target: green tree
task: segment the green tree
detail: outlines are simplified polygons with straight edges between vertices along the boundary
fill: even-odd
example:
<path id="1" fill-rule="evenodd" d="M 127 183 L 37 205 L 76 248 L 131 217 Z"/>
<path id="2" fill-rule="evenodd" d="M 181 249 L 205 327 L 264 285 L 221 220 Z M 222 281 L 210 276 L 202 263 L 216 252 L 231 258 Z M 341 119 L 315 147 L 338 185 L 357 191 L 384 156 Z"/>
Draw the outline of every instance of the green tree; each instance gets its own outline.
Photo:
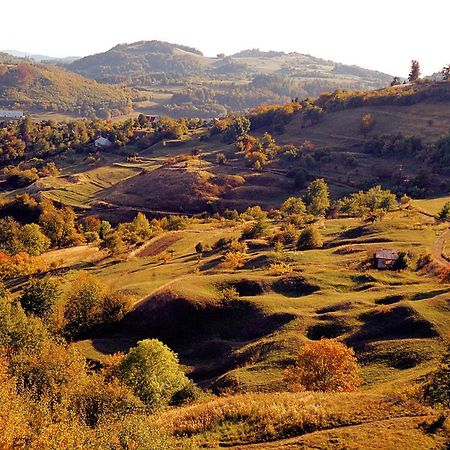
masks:
<path id="1" fill-rule="evenodd" d="M 411 69 L 408 78 L 409 82 L 417 82 L 420 76 L 420 65 L 418 61 L 416 60 L 412 60 L 411 63 Z"/>
<path id="2" fill-rule="evenodd" d="M 307 189 L 307 193 L 305 198 L 308 212 L 316 216 L 323 215 L 329 207 L 330 205 L 329 189 L 326 183 L 323 179 L 317 179 L 309 185 Z"/>
<path id="3" fill-rule="evenodd" d="M 450 221 L 450 202 L 447 202 L 442 208 L 440 212 L 438 213 L 437 218 L 438 220 L 443 221 Z"/>
<path id="4" fill-rule="evenodd" d="M 298 197 L 289 197 L 288 199 L 284 201 L 281 207 L 281 211 L 283 214 L 288 216 L 291 215 L 303 214 L 306 213 L 306 207 L 302 199 Z"/>
<path id="5" fill-rule="evenodd" d="M 24 225 L 20 231 L 19 236 L 20 241 L 24 250 L 31 255 L 36 256 L 41 254 L 48 250 L 51 244 L 50 239 L 41 231 L 41 227 L 37 224 L 33 223 Z"/>
<path id="6" fill-rule="evenodd" d="M 450 64 L 446 66 L 442 69 L 442 74 L 444 82 L 445 81 L 449 81 L 450 79 Z"/>
<path id="7" fill-rule="evenodd" d="M 10 255 L 15 254 L 22 250 L 20 239 L 20 227 L 18 223 L 11 217 L 0 219 L 0 249 Z"/>
<path id="8" fill-rule="evenodd" d="M 64 312 L 65 326 L 66 333 L 71 336 L 77 336 L 87 332 L 100 323 L 101 308 L 106 292 L 106 286 L 96 278 L 91 275 L 83 274 L 73 283 L 66 297 Z"/>
<path id="9" fill-rule="evenodd" d="M 169 404 L 175 394 L 183 390 L 190 382 L 180 368 L 177 355 L 161 342 L 155 339 L 149 339 L 138 342 L 136 347 L 132 348 L 124 358 L 120 367 L 121 378 L 124 383 L 129 386 L 142 401 L 153 409 Z"/>
<path id="10" fill-rule="evenodd" d="M 152 229 L 150 224 L 146 216 L 140 211 L 131 223 L 131 229 L 141 240 L 145 240 L 151 237 L 152 233 Z"/>
<path id="11" fill-rule="evenodd" d="M 31 314 L 44 319 L 50 317 L 54 311 L 56 305 L 61 295 L 62 291 L 58 282 L 49 278 L 44 278 L 39 280 L 32 280 L 28 287 L 23 292 L 20 298 L 20 303 L 22 307 L 27 314 Z"/>
<path id="12" fill-rule="evenodd" d="M 110 231 L 103 239 L 99 247 L 101 249 L 107 250 L 110 256 L 117 256 L 121 254 L 125 251 L 125 244 L 120 233 L 116 231 Z"/>
<path id="13" fill-rule="evenodd" d="M 395 263 L 394 264 L 394 269 L 400 271 L 408 269 L 411 265 L 411 259 L 408 253 L 406 252 L 403 252 L 399 253 L 398 257 Z"/>
<path id="14" fill-rule="evenodd" d="M 230 144 L 237 141 L 239 137 L 243 136 L 249 133 L 250 129 L 250 120 L 245 116 L 240 116 L 238 115 L 233 117 L 230 123 L 227 127 L 223 133 L 222 139 L 226 143 Z"/>
<path id="15" fill-rule="evenodd" d="M 309 226 L 303 230 L 300 234 L 297 244 L 297 248 L 300 250 L 306 250 L 320 248 L 323 246 L 323 243 L 321 235 L 317 227 L 313 226 Z"/>

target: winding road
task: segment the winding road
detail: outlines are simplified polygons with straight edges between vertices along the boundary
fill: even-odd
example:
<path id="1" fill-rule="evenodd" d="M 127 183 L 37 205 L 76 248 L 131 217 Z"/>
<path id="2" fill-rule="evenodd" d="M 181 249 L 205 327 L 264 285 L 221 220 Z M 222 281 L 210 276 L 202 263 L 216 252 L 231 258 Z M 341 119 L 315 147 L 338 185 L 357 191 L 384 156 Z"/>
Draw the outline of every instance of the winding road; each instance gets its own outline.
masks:
<path id="1" fill-rule="evenodd" d="M 445 255 L 445 245 L 447 240 L 450 239 L 450 229 L 448 229 L 442 233 L 434 243 L 431 251 L 433 258 L 441 264 L 446 266 L 450 264 L 450 257 Z"/>

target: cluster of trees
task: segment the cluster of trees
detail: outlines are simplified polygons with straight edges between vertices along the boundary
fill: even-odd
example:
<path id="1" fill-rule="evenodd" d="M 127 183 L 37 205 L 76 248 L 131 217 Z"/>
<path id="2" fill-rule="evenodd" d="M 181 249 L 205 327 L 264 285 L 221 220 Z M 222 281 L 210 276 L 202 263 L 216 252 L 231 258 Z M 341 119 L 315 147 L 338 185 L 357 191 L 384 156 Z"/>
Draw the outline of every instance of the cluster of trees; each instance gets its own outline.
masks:
<path id="1" fill-rule="evenodd" d="M 189 129 L 198 127 L 198 121 L 182 119 L 178 120 L 162 117 L 155 123 L 151 123 L 143 114 L 138 117 L 120 122 L 95 120 L 79 120 L 68 122 L 61 122 L 47 121 L 35 122 L 28 116 L 21 121 L 5 123 L 0 130 L 0 162 L 12 162 L 22 159 L 26 156 L 28 160 L 34 157 L 39 158 L 51 157 L 55 155 L 68 154 L 75 151 L 92 152 L 94 140 L 99 136 L 107 137 L 116 149 L 129 144 L 135 144 L 138 148 L 148 146 L 163 139 L 180 139 Z"/>
<path id="2" fill-rule="evenodd" d="M 422 167 L 413 178 L 407 177 L 403 174 L 394 172 L 392 181 L 396 186 L 400 186 L 408 194 L 417 196 L 425 194 L 426 190 L 431 187 L 431 171 L 448 175 L 450 168 L 450 135 L 443 136 L 435 142 L 430 144 L 426 144 L 419 138 L 412 136 L 406 137 L 401 134 L 391 135 L 376 137 L 370 139 L 364 143 L 363 147 L 366 152 L 378 155 L 397 157 L 401 158 L 405 156 L 412 157 L 421 163 Z M 435 185 L 434 188 L 441 188 Z"/>
<path id="3" fill-rule="evenodd" d="M 18 301 L 12 300 L 7 290 L 1 288 L 0 305 L 0 420 L 2 431 L 0 435 L 0 446 L 7 448 L 19 447 L 34 448 L 85 448 L 93 445 L 100 449 L 110 449 L 112 444 L 116 449 L 143 448 L 172 448 L 172 443 L 162 430 L 151 425 L 151 414 L 169 404 L 179 404 L 194 398 L 198 395 L 198 390 L 180 368 L 176 354 L 158 340 L 141 340 L 125 354 L 117 354 L 107 359 L 100 368 L 93 370 L 75 347 L 60 336 L 48 313 L 60 291 L 56 282 L 44 279 L 30 283 Z M 72 301 L 94 308 L 98 290 L 96 283 L 85 280 L 81 286 L 72 287 L 66 301 L 68 308 Z"/>
<path id="4" fill-rule="evenodd" d="M 366 191 L 360 191 L 343 198 L 338 201 L 338 208 L 341 213 L 359 217 L 366 217 L 369 221 L 381 218 L 388 212 L 393 210 L 398 207 L 398 202 L 395 194 L 394 194 L 388 190 L 383 190 L 380 186 L 376 186 Z"/>

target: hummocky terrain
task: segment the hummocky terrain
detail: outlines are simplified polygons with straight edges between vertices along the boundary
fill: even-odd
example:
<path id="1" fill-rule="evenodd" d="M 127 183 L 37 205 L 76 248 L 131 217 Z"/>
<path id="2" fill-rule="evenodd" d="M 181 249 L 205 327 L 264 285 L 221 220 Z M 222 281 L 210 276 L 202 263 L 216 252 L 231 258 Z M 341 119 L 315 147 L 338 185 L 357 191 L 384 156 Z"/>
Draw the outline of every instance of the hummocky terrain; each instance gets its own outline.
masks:
<path id="1" fill-rule="evenodd" d="M 142 118 L 125 122 L 120 137 L 128 133 L 129 143 L 117 145 L 118 130 L 97 122 L 99 133 L 88 135 L 85 144 L 38 154 L 36 164 L 55 162 L 59 170 L 15 190 L 4 181 L 2 195 L 5 202 L 22 193 L 74 207 L 79 216 L 97 215 L 115 224 L 134 218 L 139 211 L 151 218 L 166 216 L 148 236 L 117 254 L 100 248 L 98 241 L 44 252 L 38 259 L 49 267 L 46 275 L 57 276 L 65 290 L 84 270 L 114 289 L 120 289 L 132 298 L 131 308 L 114 327 L 94 329 L 72 344 L 95 368 L 107 366 L 111 353 L 126 352 L 143 338 L 158 338 L 176 351 L 185 371 L 207 394 L 192 404 L 170 407 L 148 419 L 168 435 L 176 448 L 231 448 L 262 449 L 321 448 L 443 449 L 449 446 L 449 426 L 445 410 L 422 403 L 417 393 L 444 356 L 450 331 L 449 222 L 435 217 L 450 200 L 450 138 L 450 82 L 417 82 L 371 91 L 350 92 L 341 90 L 307 101 L 254 109 L 247 116 L 233 115 L 213 122 L 161 120 L 152 125 Z M 363 381 L 356 392 L 291 392 L 285 369 L 295 362 L 300 347 L 326 337 L 354 348 Z M 289 196 L 302 197 L 309 182 L 322 177 L 329 186 L 332 202 L 325 215 L 287 219 L 280 207 Z M 347 213 L 333 201 L 377 185 L 393 190 L 395 202 L 378 215 Z M 276 238 L 289 224 L 296 234 L 305 229 L 306 221 L 313 221 L 324 242 L 313 249 L 299 249 L 295 239 L 280 244 Z M 372 264 L 374 252 L 381 247 L 407 254 L 409 264 L 401 270 L 377 270 Z M 252 51 L 233 56 L 232 60 L 252 60 L 288 57 L 277 53 L 264 56 Z M 7 280 L 16 297 L 28 282 L 21 276 Z M 111 148 L 94 148 L 94 139 L 100 134 L 111 137 Z M 202 65 L 203 55 L 183 47 L 174 54 L 186 54 Z M 166 135 L 168 124 L 181 132 L 175 137 Z M 248 234 L 257 223 L 263 228 L 256 237 Z M 128 53 L 128 46 L 119 46 L 116 51 Z M 229 141 L 230 130 L 238 131 Z"/>

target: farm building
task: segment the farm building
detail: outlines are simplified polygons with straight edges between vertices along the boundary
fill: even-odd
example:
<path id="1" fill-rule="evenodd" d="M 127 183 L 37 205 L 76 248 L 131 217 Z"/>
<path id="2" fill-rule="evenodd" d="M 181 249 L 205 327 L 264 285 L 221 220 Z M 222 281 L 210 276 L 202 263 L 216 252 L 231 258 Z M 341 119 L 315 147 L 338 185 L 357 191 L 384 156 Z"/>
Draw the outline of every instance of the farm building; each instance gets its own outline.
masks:
<path id="1" fill-rule="evenodd" d="M 0 120 L 19 120 L 24 118 L 24 114 L 23 111 L 19 110 L 10 110 L 0 109 Z"/>
<path id="2" fill-rule="evenodd" d="M 378 249 L 375 253 L 374 260 L 374 264 L 377 269 L 390 269 L 394 268 L 394 266 L 398 259 L 399 255 L 398 251 L 390 249 Z"/>
<path id="3" fill-rule="evenodd" d="M 112 146 L 112 142 L 108 139 L 103 137 L 100 137 L 94 141 L 94 144 L 96 148 L 108 148 Z"/>

